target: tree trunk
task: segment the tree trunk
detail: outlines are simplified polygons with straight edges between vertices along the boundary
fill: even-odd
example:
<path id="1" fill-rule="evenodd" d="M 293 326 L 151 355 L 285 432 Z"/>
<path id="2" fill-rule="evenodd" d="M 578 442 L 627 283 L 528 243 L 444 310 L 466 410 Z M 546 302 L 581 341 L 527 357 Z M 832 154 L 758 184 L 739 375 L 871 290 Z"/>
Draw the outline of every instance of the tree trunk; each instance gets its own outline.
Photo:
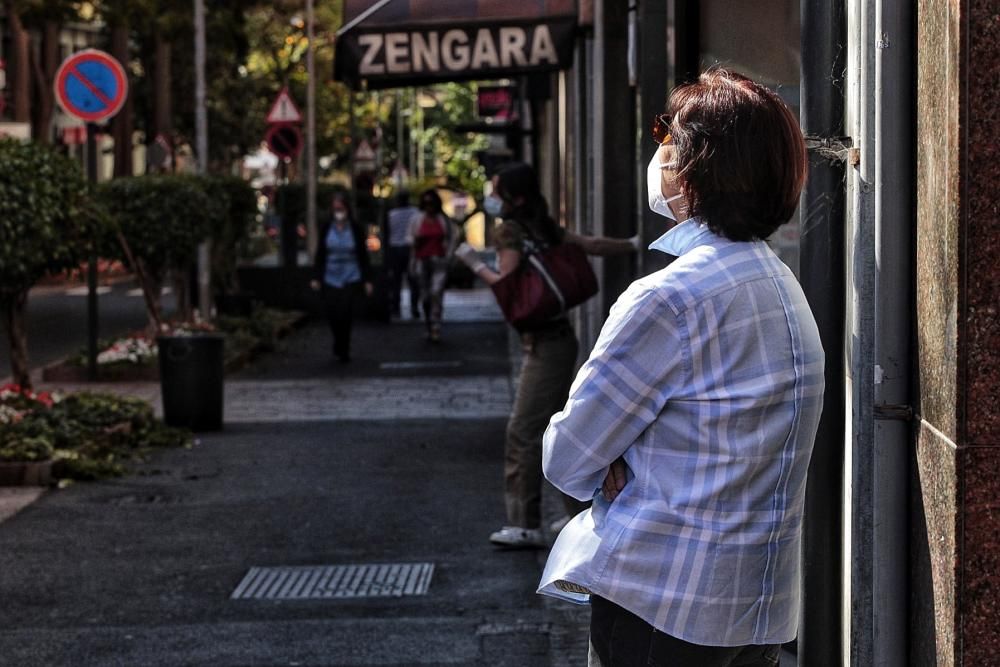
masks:
<path id="1" fill-rule="evenodd" d="M 157 135 L 162 135 L 170 146 L 173 153 L 171 79 L 172 45 L 158 29 L 154 36 L 154 51 L 155 55 L 153 93 L 153 131 L 147 140 L 150 144 L 155 140 Z M 171 156 L 169 171 L 173 171 L 175 167 L 173 156 Z"/>
<path id="2" fill-rule="evenodd" d="M 122 109 L 112 120 L 111 127 L 114 140 L 114 169 L 113 173 L 115 177 L 124 177 L 133 175 L 133 153 L 134 107 L 131 83 L 129 91 Z M 127 23 L 114 25 L 111 29 L 111 53 L 125 68 L 128 74 L 128 64 L 130 60 L 129 45 L 129 27 Z"/>
<path id="3" fill-rule="evenodd" d="M 191 284 L 189 278 L 190 271 L 176 270 L 171 273 L 175 298 L 176 312 L 179 319 L 184 322 L 189 322 L 192 318 L 191 289 Z"/>
<path id="4" fill-rule="evenodd" d="M 57 21 L 46 20 L 43 25 L 36 48 L 31 51 L 35 98 L 37 102 L 34 108 L 33 128 L 33 137 L 37 142 L 48 145 L 52 143 L 52 119 L 55 105 L 54 90 L 54 77 L 59 64 L 59 37 L 61 26 Z"/>
<path id="5" fill-rule="evenodd" d="M 28 293 L 24 291 L 9 298 L 3 298 L 1 306 L 3 311 L 4 327 L 8 334 L 11 370 L 14 383 L 26 388 L 31 388 L 30 370 L 28 360 L 25 311 Z"/>
<path id="6" fill-rule="evenodd" d="M 161 302 L 162 280 L 159 276 L 154 274 L 147 269 L 141 259 L 136 258 L 123 234 L 119 231 L 117 235 L 118 240 L 126 257 L 128 264 L 132 269 L 138 280 L 146 303 L 149 320 L 149 328 L 153 336 L 159 333 L 162 325 L 162 314 Z"/>
<path id="7" fill-rule="evenodd" d="M 158 335 L 163 327 L 162 312 L 162 299 L 163 279 L 157 276 L 144 273 L 142 280 L 146 297 L 149 317 L 149 325 L 154 335 Z"/>
<path id="8" fill-rule="evenodd" d="M 30 50 L 29 35 L 24 27 L 14 2 L 8 0 L 5 4 L 5 11 L 10 42 L 10 54 L 7 59 L 10 77 L 11 97 L 11 109 L 10 114 L 13 121 L 26 123 L 30 122 L 30 94 L 31 90 L 30 63 Z"/>

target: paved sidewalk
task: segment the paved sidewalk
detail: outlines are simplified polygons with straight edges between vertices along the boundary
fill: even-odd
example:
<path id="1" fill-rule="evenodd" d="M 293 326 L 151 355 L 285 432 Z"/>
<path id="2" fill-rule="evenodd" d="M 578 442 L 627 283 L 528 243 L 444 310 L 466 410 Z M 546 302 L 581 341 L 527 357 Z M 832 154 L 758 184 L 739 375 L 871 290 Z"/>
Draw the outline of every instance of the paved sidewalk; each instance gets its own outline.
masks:
<path id="1" fill-rule="evenodd" d="M 20 511 L 34 502 L 45 492 L 45 488 L 35 487 L 0 487 L 0 523 L 12 517 Z"/>
<path id="2" fill-rule="evenodd" d="M 452 377 L 443 383 L 439 378 L 418 377 L 408 378 L 354 378 L 258 382 L 247 380 L 227 382 L 225 389 L 225 420 L 227 424 L 262 422 L 424 419 L 469 419 L 504 418 L 509 414 L 511 403 L 510 383 L 506 377 L 489 376 Z"/>
<path id="3" fill-rule="evenodd" d="M 538 667 L 585 664 L 585 640 L 578 621 L 582 609 L 545 600 L 534 593 L 545 552 L 496 550 L 485 538 L 503 522 L 502 457 L 504 427 L 512 395 L 507 328 L 489 313 L 492 294 L 481 291 L 450 302 L 442 345 L 427 344 L 417 323 L 358 323 L 353 364 L 344 366 L 328 361 L 329 337 L 321 322 L 296 331 L 276 352 L 226 380 L 226 429 L 200 435 L 194 449 L 160 451 L 128 477 L 50 491 L 0 525 L 0 664 L 33 665 L 331 665 L 464 665 L 470 667 Z M 434 563 L 435 569 L 427 595 L 392 599 L 273 601 L 228 598 L 251 566 Z M 157 384 L 82 385 L 78 388 L 138 395 L 159 405 Z"/>

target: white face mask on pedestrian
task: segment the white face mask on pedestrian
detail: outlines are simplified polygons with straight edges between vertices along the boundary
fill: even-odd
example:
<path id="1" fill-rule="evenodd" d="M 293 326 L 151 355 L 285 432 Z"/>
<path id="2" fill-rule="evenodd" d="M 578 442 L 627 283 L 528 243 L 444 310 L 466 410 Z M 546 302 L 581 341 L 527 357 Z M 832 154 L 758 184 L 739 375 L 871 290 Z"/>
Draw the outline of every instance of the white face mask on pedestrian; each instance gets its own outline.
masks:
<path id="1" fill-rule="evenodd" d="M 497 217 L 501 216 L 503 205 L 503 200 L 492 194 L 485 197 L 483 205 L 484 211 L 489 215 L 493 217 Z"/>
<path id="2" fill-rule="evenodd" d="M 661 163 L 660 156 L 661 151 L 658 147 L 647 167 L 647 191 L 649 208 L 654 212 L 676 222 L 680 222 L 669 204 L 683 198 L 683 194 L 678 193 L 670 197 L 664 197 L 662 187 L 662 170 L 674 167 L 671 163 Z"/>

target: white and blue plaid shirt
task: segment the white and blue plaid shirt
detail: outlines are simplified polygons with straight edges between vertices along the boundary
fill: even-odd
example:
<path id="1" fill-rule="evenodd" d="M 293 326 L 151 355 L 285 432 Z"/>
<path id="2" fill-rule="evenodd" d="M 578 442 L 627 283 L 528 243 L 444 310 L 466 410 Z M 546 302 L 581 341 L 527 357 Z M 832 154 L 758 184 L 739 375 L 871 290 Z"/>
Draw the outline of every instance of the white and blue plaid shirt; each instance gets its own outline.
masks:
<path id="1" fill-rule="evenodd" d="M 820 415 L 824 383 L 824 356 L 815 322 L 796 278 L 764 242 L 734 242 L 718 236 L 694 219 L 678 225 L 649 247 L 679 256 L 669 267 L 634 282 L 617 301 L 588 360 L 577 375 L 565 408 L 553 417 L 544 437 L 543 467 L 546 477 L 563 492 L 594 505 L 564 527 L 550 554 L 538 592 L 586 603 L 588 590 L 627 609 L 665 633 L 692 643 L 721 646 L 783 643 L 796 637 L 799 608 L 800 542 L 806 475 Z M 612 503 L 598 493 L 611 462 L 621 457 L 626 461 L 628 484 Z"/>

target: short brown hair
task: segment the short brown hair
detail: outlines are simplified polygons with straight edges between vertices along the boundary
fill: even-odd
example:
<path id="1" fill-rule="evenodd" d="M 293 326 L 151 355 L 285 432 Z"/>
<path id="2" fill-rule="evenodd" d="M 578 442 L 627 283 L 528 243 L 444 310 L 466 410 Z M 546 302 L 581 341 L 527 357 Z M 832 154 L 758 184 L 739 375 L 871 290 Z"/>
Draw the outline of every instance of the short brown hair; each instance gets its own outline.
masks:
<path id="1" fill-rule="evenodd" d="M 679 185 L 689 204 L 691 216 L 700 216 L 712 231 L 735 241 L 765 239 L 793 215 L 808 172 L 807 151 L 797 119 L 778 94 L 742 75 L 722 67 L 713 67 L 701 75 L 697 81 L 680 86 L 671 93 L 668 105 Z"/>

